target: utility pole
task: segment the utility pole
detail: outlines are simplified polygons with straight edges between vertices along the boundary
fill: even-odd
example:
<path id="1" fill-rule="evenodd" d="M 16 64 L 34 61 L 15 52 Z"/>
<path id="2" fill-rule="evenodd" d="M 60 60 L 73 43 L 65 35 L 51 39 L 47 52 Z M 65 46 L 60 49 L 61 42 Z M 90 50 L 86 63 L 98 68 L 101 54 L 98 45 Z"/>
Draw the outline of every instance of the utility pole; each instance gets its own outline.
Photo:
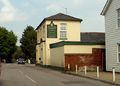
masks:
<path id="1" fill-rule="evenodd" d="M 67 8 L 64 8 L 66 13 L 67 15 Z"/>

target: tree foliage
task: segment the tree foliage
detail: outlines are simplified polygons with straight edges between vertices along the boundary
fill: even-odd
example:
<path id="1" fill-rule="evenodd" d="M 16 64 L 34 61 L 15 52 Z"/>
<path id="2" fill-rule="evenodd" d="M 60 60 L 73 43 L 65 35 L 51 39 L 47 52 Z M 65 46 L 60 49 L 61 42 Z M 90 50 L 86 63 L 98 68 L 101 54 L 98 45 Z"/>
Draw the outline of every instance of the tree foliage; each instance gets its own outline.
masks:
<path id="1" fill-rule="evenodd" d="M 16 37 L 15 34 L 12 32 L 14 31 L 9 31 L 5 28 L 4 27 L 0 27 L 0 56 L 2 59 L 6 59 L 7 62 L 11 62 L 12 60 L 12 55 L 16 50 L 17 35 Z"/>
<path id="2" fill-rule="evenodd" d="M 17 46 L 17 48 L 16 52 L 12 55 L 15 60 L 16 60 L 20 58 L 24 58 L 25 57 L 23 52 L 22 51 L 21 47 Z"/>
<path id="3" fill-rule="evenodd" d="M 37 37 L 36 36 L 36 32 L 32 26 L 27 26 L 22 35 L 22 38 L 20 39 L 21 47 L 22 50 L 25 55 L 26 58 L 29 59 L 35 59 L 36 49 L 36 41 Z"/>

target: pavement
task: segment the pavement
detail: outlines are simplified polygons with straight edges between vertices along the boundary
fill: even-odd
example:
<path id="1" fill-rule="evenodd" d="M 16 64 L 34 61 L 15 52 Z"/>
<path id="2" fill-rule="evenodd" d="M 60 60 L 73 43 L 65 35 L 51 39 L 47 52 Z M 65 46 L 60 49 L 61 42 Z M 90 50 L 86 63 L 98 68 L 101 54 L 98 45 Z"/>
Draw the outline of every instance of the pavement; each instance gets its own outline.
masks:
<path id="1" fill-rule="evenodd" d="M 86 76 L 85 73 L 86 72 L 77 72 L 77 73 L 73 71 L 67 71 L 66 73 L 73 75 L 74 75 L 78 76 L 92 79 L 103 82 L 115 85 L 120 86 L 120 73 L 116 73 L 115 76 L 115 80 L 113 83 L 113 76 L 112 72 L 100 72 L 99 77 L 98 79 L 97 74 L 96 72 L 87 72 Z"/>
<path id="2" fill-rule="evenodd" d="M 86 72 L 82 72 L 78 71 L 77 73 L 74 71 L 67 71 L 63 73 L 68 74 L 82 77 L 95 80 L 99 81 L 113 85 L 118 86 L 120 86 L 120 73 L 116 73 L 115 76 L 115 80 L 113 83 L 113 73 L 111 72 L 99 72 L 99 78 L 97 77 L 97 73 L 95 72 L 87 72 L 86 76 L 85 73 Z M 25 64 L 29 67 L 33 67 L 36 65 L 32 64 Z"/>
<path id="3" fill-rule="evenodd" d="M 120 86 L 120 73 L 117 73 L 115 74 L 115 82 L 113 82 L 113 73 L 112 72 L 99 72 L 99 78 L 97 77 L 97 73 L 96 72 L 87 72 L 87 75 L 85 75 L 85 72 L 79 72 L 79 71 L 77 73 L 75 71 L 66 71 L 62 73 L 65 73 L 65 74 L 75 75 L 75 76 L 80 76 L 80 77 L 88 78 L 88 79 L 93 79 L 93 80 L 101 81 L 101 82 L 108 83 L 108 84 L 115 85 L 115 86 Z M 31 64 L 27 66 L 30 67 L 34 66 L 34 64 Z M 30 65 L 32 65 L 30 66 Z M 45 69 L 46 69 L 46 68 Z"/>
<path id="4" fill-rule="evenodd" d="M 106 83 L 105 83 L 91 79 L 84 78 L 66 74 L 59 71 L 52 70 L 47 68 L 36 67 L 36 66 L 32 64 L 32 65 L 27 64 L 23 65 L 13 64 L 2 64 L 2 74 L 0 78 L 0 86 L 115 86 L 117 85 L 113 85 Z"/>

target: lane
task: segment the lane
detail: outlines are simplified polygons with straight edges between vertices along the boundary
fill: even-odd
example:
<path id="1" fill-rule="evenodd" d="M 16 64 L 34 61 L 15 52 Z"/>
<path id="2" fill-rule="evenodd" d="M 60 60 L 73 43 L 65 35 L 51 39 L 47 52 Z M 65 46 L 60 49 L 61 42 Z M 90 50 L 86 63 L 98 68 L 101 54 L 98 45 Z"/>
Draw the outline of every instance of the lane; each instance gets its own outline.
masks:
<path id="1" fill-rule="evenodd" d="M 30 68 L 23 68 L 25 67 L 21 68 L 21 70 L 25 71 L 23 72 L 28 75 L 33 79 L 43 86 L 112 86 L 114 85 L 104 84 L 106 83 L 101 83 L 101 82 L 88 79 L 78 77 L 70 75 L 64 74 L 60 72 L 47 69 L 40 68 L 34 67 Z M 22 69 L 26 69 L 24 70 Z"/>
<path id="2" fill-rule="evenodd" d="M 0 82 L 0 86 L 39 86 L 37 85 L 31 81 L 27 78 L 25 76 L 25 74 L 24 76 L 21 72 L 20 74 L 20 69 L 18 68 L 23 67 L 21 65 L 11 64 L 2 64 L 2 73 Z"/>
<path id="3" fill-rule="evenodd" d="M 102 83 L 101 82 L 92 80 L 79 77 L 74 76 L 61 73 L 62 72 L 55 71 L 48 69 L 41 68 L 35 67 L 28 67 L 24 65 L 10 64 L 4 64 L 2 70 L 3 70 L 2 72 L 2 76 L 0 82 L 0 86 L 113 86 L 113 85 Z"/>

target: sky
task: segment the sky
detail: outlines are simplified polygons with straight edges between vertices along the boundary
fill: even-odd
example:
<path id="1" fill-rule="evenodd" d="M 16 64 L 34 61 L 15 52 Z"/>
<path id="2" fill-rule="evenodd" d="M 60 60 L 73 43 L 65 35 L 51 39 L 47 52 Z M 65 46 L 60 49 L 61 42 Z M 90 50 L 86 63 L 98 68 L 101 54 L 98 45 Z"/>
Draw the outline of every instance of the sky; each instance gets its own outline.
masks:
<path id="1" fill-rule="evenodd" d="M 44 18 L 58 13 L 62 13 L 66 14 L 66 12 L 65 8 L 67 8 L 67 14 L 84 20 L 82 21 L 81 26 L 81 32 L 105 32 L 104 19 L 105 18 L 101 15 L 100 14 L 107 0 L 0 0 L 0 26 L 6 27 L 10 32 L 10 30 L 14 31 L 15 35 L 17 35 L 18 39 L 17 45 L 20 45 L 19 40 L 22 36 L 22 34 L 25 28 L 29 25 L 34 26 L 32 27 L 36 28 Z"/>

